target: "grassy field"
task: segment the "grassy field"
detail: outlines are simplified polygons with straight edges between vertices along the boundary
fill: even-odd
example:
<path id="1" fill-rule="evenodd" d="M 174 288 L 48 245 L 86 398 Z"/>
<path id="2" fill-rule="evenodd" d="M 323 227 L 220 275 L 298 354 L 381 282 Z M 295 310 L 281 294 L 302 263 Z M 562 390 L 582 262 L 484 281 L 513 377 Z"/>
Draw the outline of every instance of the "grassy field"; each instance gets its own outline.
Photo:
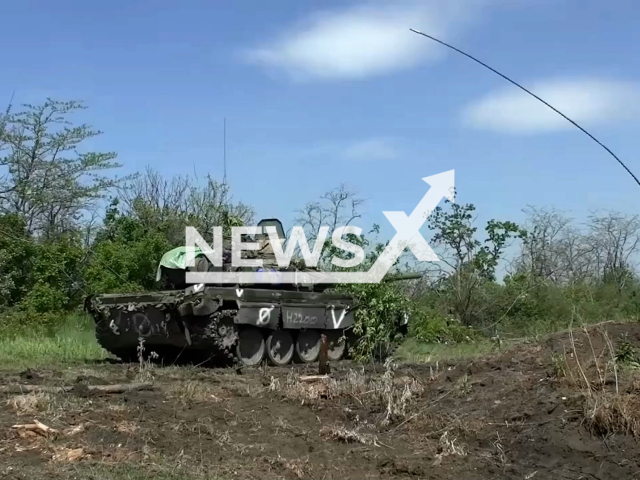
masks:
<path id="1" fill-rule="evenodd" d="M 102 360 L 110 356 L 95 341 L 93 320 L 89 316 L 77 314 L 67 316 L 56 329 L 43 333 L 36 333 L 24 328 L 5 331 L 0 335 L 0 367 L 20 368 L 35 367 L 42 365 L 74 365 Z M 400 363 L 431 363 L 478 358 L 514 344 L 514 342 L 506 342 L 500 346 L 489 338 L 470 343 L 450 344 L 430 344 L 419 342 L 410 338 L 403 343 L 396 351 L 395 358 Z"/>
<path id="2" fill-rule="evenodd" d="M 103 359 L 107 357 L 107 353 L 98 345 L 95 339 L 92 319 L 84 315 L 68 315 L 61 323 L 59 327 L 52 331 L 45 333 L 41 332 L 37 333 L 24 329 L 4 329 L 0 335 L 0 368 L 7 367 L 31 367 L 40 365 L 63 364 L 75 364 L 89 362 Z"/>
<path id="3" fill-rule="evenodd" d="M 58 327 L 44 332 L 38 332 L 22 327 L 0 330 L 0 368 L 19 368 L 36 367 L 42 365 L 75 365 L 99 361 L 109 357 L 108 353 L 99 346 L 95 340 L 93 320 L 88 315 L 73 314 L 65 317 Z M 467 343 L 425 343 L 409 338 L 400 345 L 394 355 L 394 360 L 401 363 L 422 364 L 434 364 L 438 362 L 451 362 L 475 359 L 510 348 L 518 344 L 539 340 L 525 338 L 497 341 L 487 338 Z"/>
<path id="4" fill-rule="evenodd" d="M 500 348 L 497 343 L 488 339 L 485 339 L 470 343 L 448 344 L 437 344 L 423 343 L 409 337 L 396 351 L 394 356 L 398 361 L 406 363 L 433 363 L 445 361 L 454 361 L 458 360 L 478 358 L 488 354 L 496 352 Z"/>

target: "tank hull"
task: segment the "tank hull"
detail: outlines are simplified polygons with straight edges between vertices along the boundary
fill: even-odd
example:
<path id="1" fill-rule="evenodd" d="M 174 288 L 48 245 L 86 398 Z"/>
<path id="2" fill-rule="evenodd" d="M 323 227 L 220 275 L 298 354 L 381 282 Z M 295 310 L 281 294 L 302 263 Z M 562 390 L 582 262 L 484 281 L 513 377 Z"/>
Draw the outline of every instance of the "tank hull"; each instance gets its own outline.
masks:
<path id="1" fill-rule="evenodd" d="M 94 296 L 87 299 L 84 307 L 94 316 L 97 340 L 103 348 L 124 360 L 133 360 L 141 354 L 145 357 L 152 352 L 169 361 L 181 356 L 256 364 L 268 359 L 277 364 L 281 361 L 287 364 L 289 356 L 278 353 L 277 349 L 288 343 L 295 348 L 297 360 L 306 362 L 315 361 L 314 353 L 322 333 L 330 333 L 336 355 L 342 356 L 346 339 L 345 334 L 354 326 L 354 303 L 351 297 L 334 293 L 196 285 L 183 289 L 140 294 L 107 294 Z"/>

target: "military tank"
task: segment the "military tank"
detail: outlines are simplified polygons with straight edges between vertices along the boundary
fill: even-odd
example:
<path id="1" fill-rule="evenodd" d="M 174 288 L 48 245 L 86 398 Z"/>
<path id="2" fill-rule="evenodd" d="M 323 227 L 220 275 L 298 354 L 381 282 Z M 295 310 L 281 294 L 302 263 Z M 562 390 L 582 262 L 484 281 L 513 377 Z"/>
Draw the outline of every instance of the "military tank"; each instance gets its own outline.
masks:
<path id="1" fill-rule="evenodd" d="M 167 252 L 160 263 L 156 278 L 163 288 L 156 292 L 124 294 L 103 294 L 90 296 L 85 299 L 85 310 L 92 314 L 95 321 L 97 342 L 106 350 L 126 361 L 138 358 L 141 342 L 146 352 L 154 352 L 164 360 L 171 362 L 183 357 L 207 360 L 238 361 L 247 366 L 258 365 L 266 359 L 273 365 L 282 366 L 291 362 L 310 363 L 318 360 L 322 333 L 327 337 L 329 361 L 340 361 L 348 352 L 349 343 L 353 340 L 354 313 L 357 307 L 352 297 L 331 291 L 332 284 L 276 284 L 238 285 L 210 284 L 188 285 L 185 281 L 185 272 L 191 269 L 199 272 L 231 269 L 229 252 L 225 251 L 222 267 L 213 267 L 202 252 L 197 252 L 195 267 L 186 267 L 184 247 Z M 262 270 L 279 272 L 268 235 L 264 234 L 254 237 L 260 248 L 252 253 L 263 260 Z M 286 238 L 282 225 L 277 219 L 267 219 L 259 222 L 258 226 L 275 226 L 280 239 Z M 398 329 L 406 328 L 408 316 L 398 311 Z M 412 273 L 385 279 L 390 280 L 420 278 L 419 274 Z M 294 266 L 288 270 L 301 271 L 314 269 L 299 270 Z"/>

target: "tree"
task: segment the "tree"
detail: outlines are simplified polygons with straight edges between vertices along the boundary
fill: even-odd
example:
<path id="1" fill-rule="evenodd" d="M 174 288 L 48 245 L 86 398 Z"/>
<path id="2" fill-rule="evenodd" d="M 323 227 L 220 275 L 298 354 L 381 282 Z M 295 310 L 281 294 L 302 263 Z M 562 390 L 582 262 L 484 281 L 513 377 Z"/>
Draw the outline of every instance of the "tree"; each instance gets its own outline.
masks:
<path id="1" fill-rule="evenodd" d="M 525 237 L 527 232 L 513 222 L 490 220 L 485 226 L 486 239 L 481 243 L 476 237 L 477 229 L 474 225 L 475 220 L 474 216 L 475 208 L 474 204 L 457 204 L 445 199 L 445 205 L 449 207 L 448 211 L 439 205 L 429 217 L 428 226 L 433 232 L 431 243 L 446 268 L 442 270 L 440 278 L 436 286 L 446 297 L 446 302 L 454 314 L 467 325 L 477 323 L 480 313 L 488 304 L 482 300 L 482 287 L 487 283 L 494 282 L 496 278 L 496 269 L 504 251 L 511 239 Z"/>
<path id="2" fill-rule="evenodd" d="M 9 108 L 0 123 L 0 166 L 6 167 L 5 174 L 0 180 L 0 212 L 7 214 L 17 214 L 25 220 L 27 231 L 38 236 L 51 237 L 61 232 L 73 230 L 81 219 L 82 214 L 98 200 L 104 198 L 108 191 L 120 182 L 100 173 L 121 166 L 113 161 L 117 155 L 112 152 L 81 152 L 81 143 L 102 133 L 85 124 L 75 126 L 67 119 L 74 113 L 85 108 L 81 102 L 73 101 L 60 102 L 48 99 L 41 105 L 24 104 L 22 111 L 13 114 Z"/>
<path id="3" fill-rule="evenodd" d="M 144 173 L 129 183 L 126 188 L 120 190 L 118 198 L 124 215 L 134 218 L 149 230 L 161 230 L 166 234 L 170 244 L 176 246 L 184 244 L 185 226 L 194 226 L 206 240 L 211 241 L 214 226 L 246 225 L 253 221 L 254 213 L 252 208 L 241 202 L 234 202 L 229 186 L 218 182 L 210 175 L 206 174 L 204 185 L 199 185 L 196 178 L 188 176 L 178 175 L 170 179 L 163 178 L 161 174 L 148 167 Z"/>
<path id="4" fill-rule="evenodd" d="M 594 254 L 596 273 L 602 281 L 613 284 L 618 288 L 622 290 L 632 277 L 635 269 L 634 258 L 640 244 L 640 215 L 630 215 L 626 216 L 615 212 L 610 212 L 601 216 L 591 215 L 588 222 L 589 234 L 588 242 Z"/>

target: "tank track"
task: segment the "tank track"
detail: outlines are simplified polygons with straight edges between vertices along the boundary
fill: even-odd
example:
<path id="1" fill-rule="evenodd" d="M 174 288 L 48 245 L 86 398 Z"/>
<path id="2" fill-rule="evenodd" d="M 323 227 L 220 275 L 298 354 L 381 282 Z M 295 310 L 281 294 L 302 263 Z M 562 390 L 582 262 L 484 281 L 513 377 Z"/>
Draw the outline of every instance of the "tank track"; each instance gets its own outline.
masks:
<path id="1" fill-rule="evenodd" d="M 232 321 L 238 310 L 228 309 L 215 312 L 205 317 L 182 318 L 174 312 L 169 313 L 165 322 L 161 322 L 158 328 L 145 328 L 144 324 L 153 315 L 147 315 L 144 309 L 137 312 L 135 318 L 124 316 L 117 321 L 112 314 L 105 318 L 100 318 L 96 323 L 95 336 L 99 345 L 112 354 L 126 362 L 139 361 L 141 356 L 145 360 L 157 355 L 158 359 L 165 362 L 173 362 L 177 360 L 192 361 L 222 360 L 228 362 L 234 360 L 234 347 L 238 337 Z"/>
<path id="2" fill-rule="evenodd" d="M 192 287 L 182 291 L 169 291 L 146 294 L 102 295 L 88 299 L 84 308 L 94 315 L 96 326 L 96 339 L 103 348 L 125 361 L 137 361 L 141 353 L 144 360 L 154 351 L 164 363 L 171 363 L 177 359 L 205 361 L 239 362 L 245 365 L 257 365 L 266 360 L 275 365 L 285 365 L 295 361 L 305 363 L 315 362 L 318 358 L 321 334 L 327 335 L 330 347 L 330 361 L 338 361 L 346 355 L 345 332 L 354 324 L 351 298 L 336 294 L 290 291 L 271 289 L 243 289 L 201 286 L 197 289 Z"/>

